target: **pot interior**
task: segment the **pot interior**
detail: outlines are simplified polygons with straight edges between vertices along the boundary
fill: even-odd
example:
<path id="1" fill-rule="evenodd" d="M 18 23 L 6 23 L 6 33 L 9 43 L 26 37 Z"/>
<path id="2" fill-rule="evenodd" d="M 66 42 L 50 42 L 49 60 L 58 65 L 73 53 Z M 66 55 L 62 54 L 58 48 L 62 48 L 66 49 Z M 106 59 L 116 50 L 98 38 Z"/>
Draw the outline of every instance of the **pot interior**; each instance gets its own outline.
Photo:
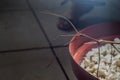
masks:
<path id="1" fill-rule="evenodd" d="M 83 57 L 85 56 L 87 52 L 91 50 L 93 48 L 97 47 L 97 44 L 85 44 L 92 41 L 94 41 L 90 39 L 85 37 L 81 37 L 75 36 L 77 35 L 81 34 L 80 33 L 88 35 L 96 39 L 99 39 L 112 40 L 117 37 L 120 38 L 120 22 L 106 22 L 108 23 L 103 23 L 90 26 L 82 30 L 73 37 L 70 44 L 69 43 L 69 48 L 70 54 L 73 60 L 74 60 L 74 64 L 79 65 L 82 60 L 84 59 Z M 80 70 L 81 72 L 80 68 L 81 70 L 80 66 L 78 66 L 79 68 L 76 68 L 79 70 L 74 69 L 74 66 L 73 69 L 75 73 L 78 78 L 78 80 L 80 80 L 80 77 L 77 75 L 81 75 Z"/>

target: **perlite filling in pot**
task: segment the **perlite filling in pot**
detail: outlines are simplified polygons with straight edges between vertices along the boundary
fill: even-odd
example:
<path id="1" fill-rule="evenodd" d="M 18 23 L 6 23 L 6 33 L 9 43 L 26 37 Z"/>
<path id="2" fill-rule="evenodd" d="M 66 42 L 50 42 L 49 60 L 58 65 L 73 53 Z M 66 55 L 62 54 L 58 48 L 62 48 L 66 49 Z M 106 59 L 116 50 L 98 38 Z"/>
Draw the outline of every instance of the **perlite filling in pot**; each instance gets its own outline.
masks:
<path id="1" fill-rule="evenodd" d="M 115 47 L 111 46 L 111 44 L 106 44 L 104 45 L 100 47 L 99 46 L 100 51 L 100 61 L 99 59 L 98 54 L 99 56 L 98 48 L 96 48 L 90 49 L 92 50 L 88 52 L 84 58 L 84 59 L 80 64 L 80 66 L 86 70 L 88 72 L 94 76 L 99 78 L 101 80 L 120 80 L 120 55 L 119 51 L 116 50 L 120 50 L 120 44 L 114 44 Z M 120 42 L 120 39 L 119 38 L 115 38 L 114 41 L 116 42 Z M 99 65 L 99 70 L 98 67 L 98 63 Z M 116 47 L 117 49 L 114 48 Z M 100 62 L 99 64 L 99 60 Z"/>

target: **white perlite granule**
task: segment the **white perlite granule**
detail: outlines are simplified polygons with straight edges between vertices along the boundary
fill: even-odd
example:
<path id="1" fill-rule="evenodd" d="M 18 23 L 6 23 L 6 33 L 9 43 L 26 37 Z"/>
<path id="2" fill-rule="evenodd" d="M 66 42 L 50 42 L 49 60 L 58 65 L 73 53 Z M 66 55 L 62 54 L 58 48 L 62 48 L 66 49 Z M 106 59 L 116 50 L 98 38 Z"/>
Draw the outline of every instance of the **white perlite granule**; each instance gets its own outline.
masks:
<path id="1" fill-rule="evenodd" d="M 98 74 L 99 79 L 102 80 L 120 80 L 120 54 L 114 47 L 109 44 L 105 44 L 105 45 L 100 47 L 100 64 Z M 99 60 L 98 53 L 99 55 L 98 48 L 93 48 L 92 50 L 88 52 L 84 58 L 84 59 L 80 64 L 80 66 L 90 73 L 91 74 L 97 77 L 97 73 Z M 119 50 L 120 50 L 120 44 L 114 44 L 115 47 Z M 120 39 L 119 38 L 115 38 L 114 41 L 116 42 L 120 42 Z"/>

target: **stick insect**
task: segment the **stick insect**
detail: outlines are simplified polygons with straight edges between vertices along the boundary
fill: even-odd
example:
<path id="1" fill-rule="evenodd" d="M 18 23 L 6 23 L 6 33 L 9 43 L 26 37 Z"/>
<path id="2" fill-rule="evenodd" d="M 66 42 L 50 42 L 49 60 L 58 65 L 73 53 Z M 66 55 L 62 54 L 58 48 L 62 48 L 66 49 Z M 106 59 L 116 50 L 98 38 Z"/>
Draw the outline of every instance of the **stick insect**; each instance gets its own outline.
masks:
<path id="1" fill-rule="evenodd" d="M 61 15 L 49 12 L 48 11 L 46 12 L 46 11 L 41 11 L 40 13 L 42 14 L 52 15 L 52 16 L 60 17 L 64 19 L 71 25 L 75 32 L 78 33 L 79 35 L 76 36 L 76 37 L 81 37 L 82 36 L 82 37 L 85 37 L 90 39 L 93 40 L 94 42 L 92 42 L 93 44 L 97 44 L 98 45 L 98 68 L 97 68 L 97 77 L 99 79 L 99 68 L 100 68 L 101 58 L 100 55 L 101 55 L 101 51 L 100 51 L 100 44 L 106 44 L 109 43 L 111 45 L 111 55 L 112 55 L 113 51 L 112 50 L 113 47 L 117 52 L 120 53 L 120 50 L 115 46 L 115 44 L 120 44 L 120 42 L 115 42 L 116 41 L 104 40 L 104 39 L 101 39 L 100 40 L 85 34 L 87 34 L 81 33 L 77 29 L 75 25 L 73 25 L 73 23 L 66 17 Z M 61 36 L 74 36 L 74 34 L 71 35 L 61 35 Z M 112 64 L 112 56 L 111 56 L 111 62 L 110 62 L 110 66 Z M 72 42 L 71 40 L 69 43 Z M 91 42 L 90 43 L 91 44 Z M 89 43 L 89 42 L 88 42 Z"/>

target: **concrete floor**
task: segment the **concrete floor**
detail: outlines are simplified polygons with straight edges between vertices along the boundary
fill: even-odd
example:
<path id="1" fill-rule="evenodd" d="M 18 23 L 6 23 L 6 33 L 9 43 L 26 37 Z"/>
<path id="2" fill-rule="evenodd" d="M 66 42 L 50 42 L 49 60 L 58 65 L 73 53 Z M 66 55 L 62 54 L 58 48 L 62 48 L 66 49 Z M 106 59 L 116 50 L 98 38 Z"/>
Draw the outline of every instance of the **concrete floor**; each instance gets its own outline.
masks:
<path id="1" fill-rule="evenodd" d="M 71 4 L 69 1 L 65 6 L 60 6 L 60 3 L 64 0 L 11 0 L 1 0 L 0 3 L 0 55 L 0 80 L 77 80 L 72 70 L 70 62 L 70 57 L 68 47 L 64 46 L 64 44 L 71 40 L 71 37 L 60 37 L 60 35 L 64 34 L 66 34 L 64 35 L 76 33 L 74 31 L 70 32 L 61 31 L 56 27 L 57 17 L 43 14 L 40 14 L 40 11 L 44 11 L 47 10 L 63 15 L 70 10 Z M 107 5 L 99 7 L 96 7 L 88 13 L 81 17 L 80 21 L 81 20 L 88 22 L 89 22 L 89 18 L 94 18 L 98 17 L 103 18 L 110 21 L 119 21 L 120 17 L 119 12 L 120 14 L 120 7 L 116 4 L 118 4 L 117 0 L 113 0 L 116 2 L 110 2 L 106 0 Z M 87 26 L 90 25 L 89 23 Z"/>

